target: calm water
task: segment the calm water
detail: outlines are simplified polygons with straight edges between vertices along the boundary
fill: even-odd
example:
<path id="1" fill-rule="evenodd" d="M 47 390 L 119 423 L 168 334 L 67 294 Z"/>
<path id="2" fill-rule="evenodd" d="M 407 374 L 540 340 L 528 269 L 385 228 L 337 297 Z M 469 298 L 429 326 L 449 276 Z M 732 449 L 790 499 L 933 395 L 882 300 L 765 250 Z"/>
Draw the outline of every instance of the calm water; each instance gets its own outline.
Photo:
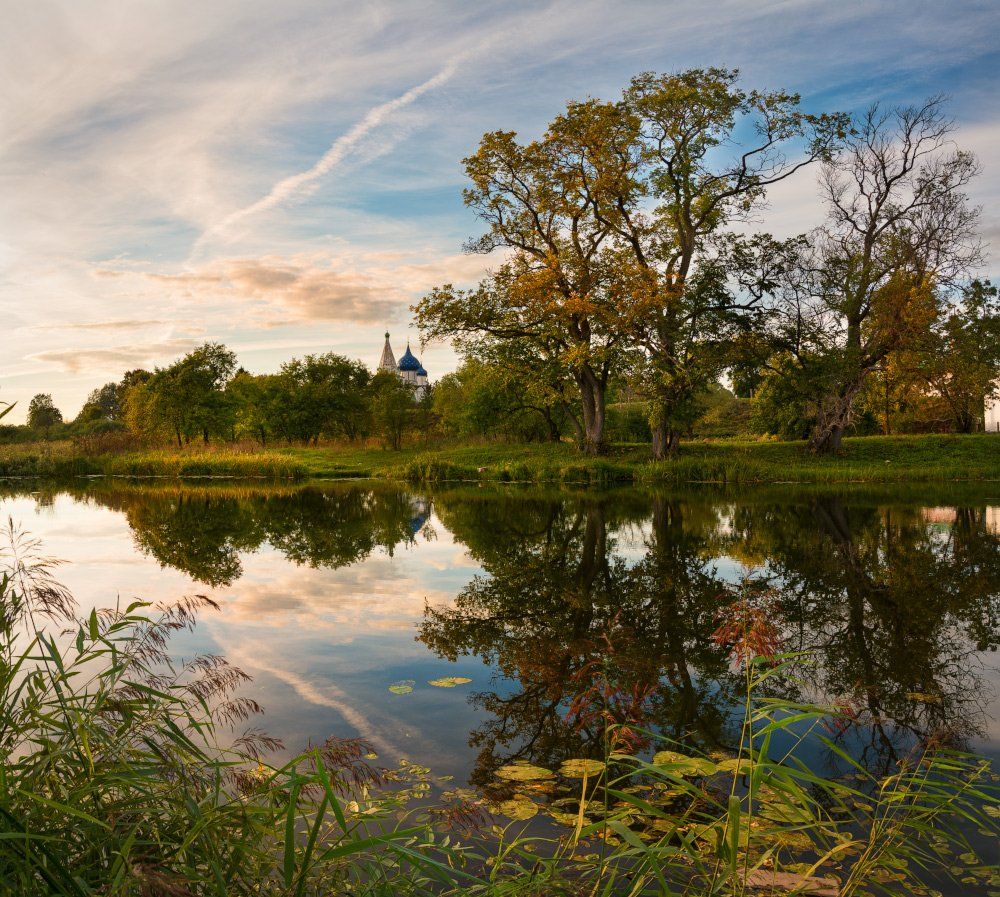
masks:
<path id="1" fill-rule="evenodd" d="M 775 689 L 795 698 L 842 698 L 878 717 L 879 725 L 848 736 L 848 748 L 874 765 L 885 764 L 905 740 L 944 726 L 969 747 L 1000 757 L 997 647 L 1000 632 L 1000 484 L 964 489 L 847 492 L 760 490 L 740 494 L 454 489 L 424 491 L 356 482 L 282 488 L 227 484 L 177 486 L 96 479 L 69 486 L 0 486 L 0 511 L 42 539 L 48 553 L 69 562 L 60 573 L 84 611 L 134 597 L 159 600 L 197 592 L 212 595 L 222 607 L 173 645 L 176 655 L 220 652 L 254 676 L 253 693 L 267 709 L 263 727 L 293 751 L 331 735 L 365 735 L 388 762 L 404 757 L 467 781 L 484 782 L 492 768 L 517 756 L 545 765 L 586 752 L 589 735 L 565 721 L 581 665 L 594 656 L 610 660 L 621 685 L 655 683 L 644 722 L 706 747 L 727 743 L 730 705 L 740 686 L 713 638 L 717 610 L 744 576 L 770 580 L 781 596 L 772 613 L 781 626 L 785 650 L 808 651 L 813 661 Z M 444 690 L 426 683 L 440 676 L 468 676 L 472 683 Z M 400 696 L 387 691 L 398 680 L 414 680 L 414 692 Z"/>

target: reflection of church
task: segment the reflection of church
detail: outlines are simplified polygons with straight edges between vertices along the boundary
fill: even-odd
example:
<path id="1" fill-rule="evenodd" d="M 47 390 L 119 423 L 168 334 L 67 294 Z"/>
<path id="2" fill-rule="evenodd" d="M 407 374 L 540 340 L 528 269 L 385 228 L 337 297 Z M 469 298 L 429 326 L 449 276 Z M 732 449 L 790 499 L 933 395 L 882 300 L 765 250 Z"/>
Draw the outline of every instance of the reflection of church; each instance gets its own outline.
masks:
<path id="1" fill-rule="evenodd" d="M 378 371 L 394 371 L 402 381 L 414 387 L 416 398 L 421 400 L 428 388 L 428 374 L 419 361 L 412 353 L 408 342 L 405 352 L 397 364 L 389 340 L 389 333 L 386 331 L 384 347 L 378 367 Z"/>

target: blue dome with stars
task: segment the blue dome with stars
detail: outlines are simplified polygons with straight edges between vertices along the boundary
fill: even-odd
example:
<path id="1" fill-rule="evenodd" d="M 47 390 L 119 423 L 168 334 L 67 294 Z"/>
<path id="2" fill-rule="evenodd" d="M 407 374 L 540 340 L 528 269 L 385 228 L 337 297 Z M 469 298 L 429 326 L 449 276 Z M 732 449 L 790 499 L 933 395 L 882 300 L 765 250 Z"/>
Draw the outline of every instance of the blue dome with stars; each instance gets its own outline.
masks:
<path id="1" fill-rule="evenodd" d="M 418 359 L 412 353 L 408 344 L 405 352 L 398 362 L 398 370 L 402 372 L 417 372 L 421 370 L 421 365 Z"/>

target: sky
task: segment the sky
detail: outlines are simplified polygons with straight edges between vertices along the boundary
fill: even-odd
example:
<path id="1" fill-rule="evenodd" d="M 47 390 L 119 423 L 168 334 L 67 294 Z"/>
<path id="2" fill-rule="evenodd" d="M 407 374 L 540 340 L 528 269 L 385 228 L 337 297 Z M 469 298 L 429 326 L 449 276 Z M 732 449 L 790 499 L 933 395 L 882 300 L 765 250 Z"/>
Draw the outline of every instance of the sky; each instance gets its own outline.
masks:
<path id="1" fill-rule="evenodd" d="M 409 337 L 433 380 L 456 365 L 448 345 L 420 346 L 408 307 L 435 284 L 472 285 L 492 262 L 461 250 L 483 227 L 462 202 L 462 162 L 487 130 L 506 129 L 534 139 L 570 99 L 616 97 L 634 73 L 716 65 L 741 69 L 745 87 L 796 90 L 808 111 L 859 111 L 872 102 L 911 103 L 942 92 L 957 123 L 956 142 L 978 154 L 984 170 L 969 192 L 983 208 L 983 235 L 993 245 L 985 274 L 1000 272 L 1000 177 L 999 4 L 993 0 L 702 0 L 365 2 L 277 0 L 152 0 L 65 2 L 1 0 L 0 79 L 0 401 L 19 403 L 6 422 L 22 420 L 32 394 L 48 391 L 68 419 L 76 414 L 90 390 L 132 368 L 165 364 L 207 340 L 225 342 L 251 372 L 272 372 L 292 356 L 335 350 L 376 366 L 387 329 L 398 357 Z M 814 171 L 807 170 L 774 190 L 761 226 L 780 236 L 805 231 L 821 221 Z"/>

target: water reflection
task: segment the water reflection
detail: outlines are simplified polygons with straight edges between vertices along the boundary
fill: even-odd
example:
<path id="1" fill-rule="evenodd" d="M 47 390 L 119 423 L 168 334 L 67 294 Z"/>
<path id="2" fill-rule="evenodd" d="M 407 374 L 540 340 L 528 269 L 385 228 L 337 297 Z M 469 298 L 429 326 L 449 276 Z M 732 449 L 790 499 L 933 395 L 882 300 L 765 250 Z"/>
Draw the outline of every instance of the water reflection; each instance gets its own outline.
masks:
<path id="1" fill-rule="evenodd" d="M 1000 549 L 996 510 L 973 494 L 909 495 L 896 489 L 879 495 L 767 490 L 732 496 L 706 492 L 680 495 L 620 491 L 584 493 L 471 489 L 424 492 L 365 483 L 285 487 L 145 485 L 101 481 L 34 491 L 36 505 L 57 516 L 63 512 L 52 496 L 68 491 L 76 503 L 123 514 L 139 552 L 212 588 L 240 590 L 218 624 L 220 646 L 237 645 L 247 661 L 293 687 L 312 706 L 337 707 L 349 725 L 391 728 L 395 744 L 409 737 L 424 762 L 472 746 L 470 780 L 485 784 L 496 767 L 519 757 L 545 766 L 600 750 L 601 722 L 580 711 L 598 673 L 614 684 L 616 713 L 636 728 L 652 727 L 707 750 L 728 743 L 730 711 L 742 688 L 715 639 L 719 609 L 731 601 L 742 577 L 775 586 L 784 649 L 808 654 L 794 678 L 775 679 L 772 688 L 786 697 L 834 698 L 856 711 L 863 725 L 836 732 L 848 748 L 876 767 L 889 765 L 903 741 L 934 736 L 964 745 L 982 737 L 995 710 L 990 682 L 1000 631 Z M 478 676 L 467 712 L 457 713 L 456 695 L 386 696 L 386 683 L 414 671 L 375 663 L 386 618 L 360 615 L 346 641 L 335 639 L 300 609 L 326 610 L 346 586 L 342 577 L 284 579 L 299 595 L 273 596 L 274 563 L 250 573 L 253 558 L 266 551 L 289 568 L 386 576 L 382 561 L 405 547 L 432 597 L 422 613 L 412 603 L 400 604 L 393 627 L 416 634 L 427 664 L 485 662 L 493 671 L 489 682 Z M 429 546 L 439 529 L 444 542 L 466 552 L 460 562 Z M 295 732 L 325 738 L 303 711 Z"/>
<path id="2" fill-rule="evenodd" d="M 396 546 L 412 543 L 416 533 L 426 526 L 430 501 L 404 492 L 355 488 L 333 492 L 312 488 L 289 490 L 258 490 L 173 487 L 155 489 L 93 490 L 86 497 L 125 515 L 139 548 L 162 564 L 182 571 L 198 581 L 213 586 L 230 585 L 243 574 L 240 554 L 255 551 L 267 542 L 295 564 L 335 569 L 364 561 L 379 547 L 391 555 Z"/>

